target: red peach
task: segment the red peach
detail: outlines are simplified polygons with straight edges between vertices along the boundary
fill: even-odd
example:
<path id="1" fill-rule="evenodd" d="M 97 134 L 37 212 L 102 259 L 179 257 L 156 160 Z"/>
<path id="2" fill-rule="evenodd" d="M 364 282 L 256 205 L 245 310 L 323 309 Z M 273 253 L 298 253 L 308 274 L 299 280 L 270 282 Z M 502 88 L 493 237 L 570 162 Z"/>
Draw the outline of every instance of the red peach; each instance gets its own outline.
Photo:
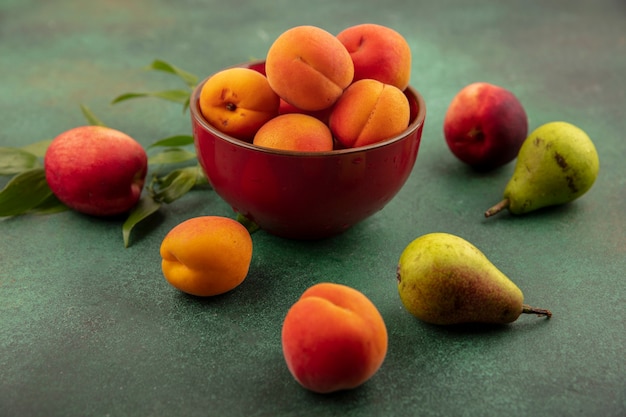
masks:
<path id="1" fill-rule="evenodd" d="M 319 283 L 307 289 L 300 298 L 289 310 L 284 320 L 281 337 L 284 356 L 289 370 L 298 383 L 309 390 L 319 393 L 326 393 L 355 388 L 366 382 L 378 371 L 384 360 L 387 351 L 388 337 L 386 327 L 382 317 L 373 303 L 361 292 L 345 285 L 330 283 Z"/>
<path id="2" fill-rule="evenodd" d="M 520 148 L 528 133 L 528 120 L 527 115 L 522 105 L 515 95 L 507 89 L 485 82 L 477 82 L 469 85 L 460 90 L 451 102 L 445 115 L 443 126 L 444 137 L 451 151 L 457 158 L 478 170 L 486 171 L 491 170 L 506 164 L 516 158 Z"/>
<path id="3" fill-rule="evenodd" d="M 140 198 L 147 171 L 147 155 L 142 146 L 128 135 L 115 129 L 99 126 L 80 126 L 64 132 L 53 139 L 46 152 L 44 162 L 46 180 L 51 190 L 62 203 L 79 212 L 97 216 L 109 216 L 125 213 L 135 206 Z"/>

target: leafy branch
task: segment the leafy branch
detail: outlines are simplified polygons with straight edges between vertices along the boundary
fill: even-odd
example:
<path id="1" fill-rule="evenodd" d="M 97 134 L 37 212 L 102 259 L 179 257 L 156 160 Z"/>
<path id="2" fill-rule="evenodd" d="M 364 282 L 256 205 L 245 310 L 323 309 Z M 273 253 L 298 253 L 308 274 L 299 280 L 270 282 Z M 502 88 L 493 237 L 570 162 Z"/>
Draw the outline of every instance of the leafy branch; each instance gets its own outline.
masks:
<path id="1" fill-rule="evenodd" d="M 7 217 L 30 213 L 45 214 L 50 214 L 56 212 L 63 211 L 67 209 L 52 193 L 46 181 L 44 168 L 34 167 L 29 169 L 27 168 L 15 175 L 0 192 L 0 217 Z"/>
<path id="2" fill-rule="evenodd" d="M 185 113 L 189 106 L 191 93 L 198 82 L 198 77 L 188 72 L 166 62 L 159 60 L 155 60 L 145 69 L 150 70 L 160 71 L 175 75 L 183 81 L 187 88 L 185 89 L 166 90 L 147 92 L 131 92 L 120 95 L 113 99 L 112 104 L 119 103 L 130 99 L 152 97 L 183 104 L 183 113 Z"/>
<path id="3" fill-rule="evenodd" d="M 155 172 L 152 176 L 140 201 L 130 212 L 122 226 L 122 233 L 125 248 L 130 245 L 131 230 L 140 222 L 158 211 L 162 205 L 172 203 L 194 188 L 208 183 L 199 164 L 195 153 L 184 148 L 193 144 L 193 137 L 189 135 L 176 135 L 158 140 L 149 146 L 148 150 L 159 148 L 159 152 L 149 156 L 148 165 L 166 168 L 163 173 Z M 20 148 L 0 147 L 0 176 L 13 176 L 0 192 L 0 217 L 8 217 L 29 214 L 49 214 L 69 209 L 55 197 L 46 181 L 42 160 L 51 140 L 45 140 Z M 155 60 L 148 66 L 147 70 L 161 71 L 175 75 L 184 82 L 186 89 L 125 93 L 112 100 L 113 105 L 130 99 L 151 97 L 183 104 L 183 114 L 188 109 L 191 93 L 199 80 L 196 76 L 177 67 L 160 60 Z M 92 125 L 107 126 L 86 105 L 80 105 L 81 110 L 88 123 Z M 192 161 L 195 165 L 179 167 Z"/>

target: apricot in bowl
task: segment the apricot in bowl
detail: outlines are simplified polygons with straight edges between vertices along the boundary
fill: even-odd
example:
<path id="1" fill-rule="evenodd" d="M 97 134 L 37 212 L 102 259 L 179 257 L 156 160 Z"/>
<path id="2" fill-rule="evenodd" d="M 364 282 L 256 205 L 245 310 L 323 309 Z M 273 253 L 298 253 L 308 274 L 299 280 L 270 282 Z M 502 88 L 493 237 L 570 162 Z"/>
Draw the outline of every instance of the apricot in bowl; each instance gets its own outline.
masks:
<path id="1" fill-rule="evenodd" d="M 396 196 L 410 175 L 417 159 L 426 113 L 425 101 L 419 92 L 409 85 L 404 91 L 410 106 L 409 126 L 401 133 L 391 138 L 365 146 L 313 152 L 270 149 L 227 135 L 211 125 L 203 115 L 199 103 L 200 91 L 210 76 L 197 85 L 191 95 L 190 110 L 194 141 L 198 159 L 214 191 L 237 212 L 251 220 L 268 233 L 290 239 L 320 239 L 339 234 L 381 210 Z M 235 66 L 256 70 L 265 75 L 264 61 L 256 61 Z"/>

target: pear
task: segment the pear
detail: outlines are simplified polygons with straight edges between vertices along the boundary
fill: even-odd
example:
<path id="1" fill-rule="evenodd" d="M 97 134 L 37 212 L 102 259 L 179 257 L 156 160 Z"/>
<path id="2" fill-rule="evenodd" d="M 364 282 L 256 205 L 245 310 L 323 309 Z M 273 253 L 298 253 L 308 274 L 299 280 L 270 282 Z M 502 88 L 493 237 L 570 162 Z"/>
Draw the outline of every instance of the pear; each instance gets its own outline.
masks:
<path id="1" fill-rule="evenodd" d="M 425 322 L 440 325 L 447 325 L 465 323 L 493 323 L 502 324 L 514 322 L 523 313 L 527 313 L 550 317 L 552 313 L 548 310 L 531 307 L 523 303 L 524 299 L 522 291 L 487 259 L 485 255 L 471 243 L 460 237 L 445 233 L 430 233 L 417 238 L 406 247 L 400 256 L 397 271 L 398 290 L 402 303 L 410 313 Z"/>
<path id="2" fill-rule="evenodd" d="M 533 131 L 524 141 L 518 154 L 514 172 L 503 193 L 503 200 L 485 212 L 485 217 L 489 217 L 506 208 L 513 214 L 523 214 L 544 207 L 568 203 L 580 197 L 590 189 L 596 180 L 599 169 L 599 158 L 594 144 L 584 131 L 570 123 L 557 121 L 544 124 Z"/>

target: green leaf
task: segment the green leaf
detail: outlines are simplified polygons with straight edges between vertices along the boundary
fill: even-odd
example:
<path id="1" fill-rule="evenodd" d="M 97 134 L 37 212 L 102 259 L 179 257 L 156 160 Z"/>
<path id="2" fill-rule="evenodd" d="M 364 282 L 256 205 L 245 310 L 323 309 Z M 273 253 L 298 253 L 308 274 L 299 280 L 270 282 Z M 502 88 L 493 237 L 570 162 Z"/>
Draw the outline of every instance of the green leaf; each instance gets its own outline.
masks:
<path id="1" fill-rule="evenodd" d="M 197 159 L 196 153 L 179 148 L 171 148 L 163 151 L 154 155 L 149 157 L 148 162 L 150 165 L 163 164 L 169 164 L 186 162 L 188 161 Z"/>
<path id="2" fill-rule="evenodd" d="M 183 114 L 186 113 L 186 112 L 190 105 L 190 96 L 185 102 L 184 104 L 183 102 Z"/>
<path id="3" fill-rule="evenodd" d="M 200 165 L 195 166 L 196 174 L 196 182 L 195 186 L 210 185 L 210 184 L 203 169 Z"/>
<path id="4" fill-rule="evenodd" d="M 105 123 L 95 116 L 95 114 L 86 106 L 82 104 L 81 103 L 80 107 L 83 114 L 87 121 L 90 125 L 106 127 Z"/>
<path id="5" fill-rule="evenodd" d="M 52 214 L 68 210 L 70 208 L 63 204 L 53 193 L 49 196 L 31 210 L 30 209 L 30 213 L 42 215 L 48 214 Z"/>
<path id="6" fill-rule="evenodd" d="M 38 157 L 43 158 L 49 146 L 53 139 L 48 139 L 40 141 L 21 147 L 21 149 L 34 155 Z"/>
<path id="7" fill-rule="evenodd" d="M 4 147 L 0 147 L 0 175 L 12 175 L 32 169 L 41 167 L 37 156 L 20 148 Z"/>
<path id="8" fill-rule="evenodd" d="M 146 92 L 132 92 L 123 94 L 113 99 L 111 104 L 115 104 L 124 101 L 136 98 L 153 97 L 184 104 L 188 102 L 191 93 L 187 90 L 162 90 L 164 91 Z"/>
<path id="9" fill-rule="evenodd" d="M 240 213 L 237 213 L 237 218 L 236 220 L 244 226 L 248 231 L 251 234 L 255 232 L 261 228 L 257 225 L 257 224 Z"/>
<path id="10" fill-rule="evenodd" d="M 158 211 L 161 206 L 161 203 L 155 200 L 150 196 L 144 195 L 130 213 L 128 217 L 122 226 L 122 231 L 125 248 L 129 247 L 130 237 L 131 232 L 134 226 L 151 215 Z"/>
<path id="11" fill-rule="evenodd" d="M 164 177 L 156 179 L 153 185 L 151 184 L 153 196 L 154 199 L 168 204 L 180 198 L 196 185 L 197 175 L 197 167 L 188 167 L 184 168 L 178 169 L 172 171 Z M 156 189 L 158 186 L 158 192 Z"/>
<path id="12" fill-rule="evenodd" d="M 193 87 L 197 84 L 198 80 L 197 76 L 164 61 L 156 59 L 152 62 L 150 66 L 147 67 L 148 70 L 157 70 L 167 72 L 176 75 L 184 81 L 189 87 Z"/>
<path id="13" fill-rule="evenodd" d="M 0 192 L 0 217 L 12 216 L 24 214 L 33 209 L 46 200 L 52 193 L 46 181 L 44 168 L 35 168 L 21 173 L 12 178 Z"/>
<path id="14" fill-rule="evenodd" d="M 177 147 L 191 145 L 194 143 L 194 138 L 189 135 L 177 135 L 162 139 L 150 145 L 150 148 L 155 147 Z"/>

